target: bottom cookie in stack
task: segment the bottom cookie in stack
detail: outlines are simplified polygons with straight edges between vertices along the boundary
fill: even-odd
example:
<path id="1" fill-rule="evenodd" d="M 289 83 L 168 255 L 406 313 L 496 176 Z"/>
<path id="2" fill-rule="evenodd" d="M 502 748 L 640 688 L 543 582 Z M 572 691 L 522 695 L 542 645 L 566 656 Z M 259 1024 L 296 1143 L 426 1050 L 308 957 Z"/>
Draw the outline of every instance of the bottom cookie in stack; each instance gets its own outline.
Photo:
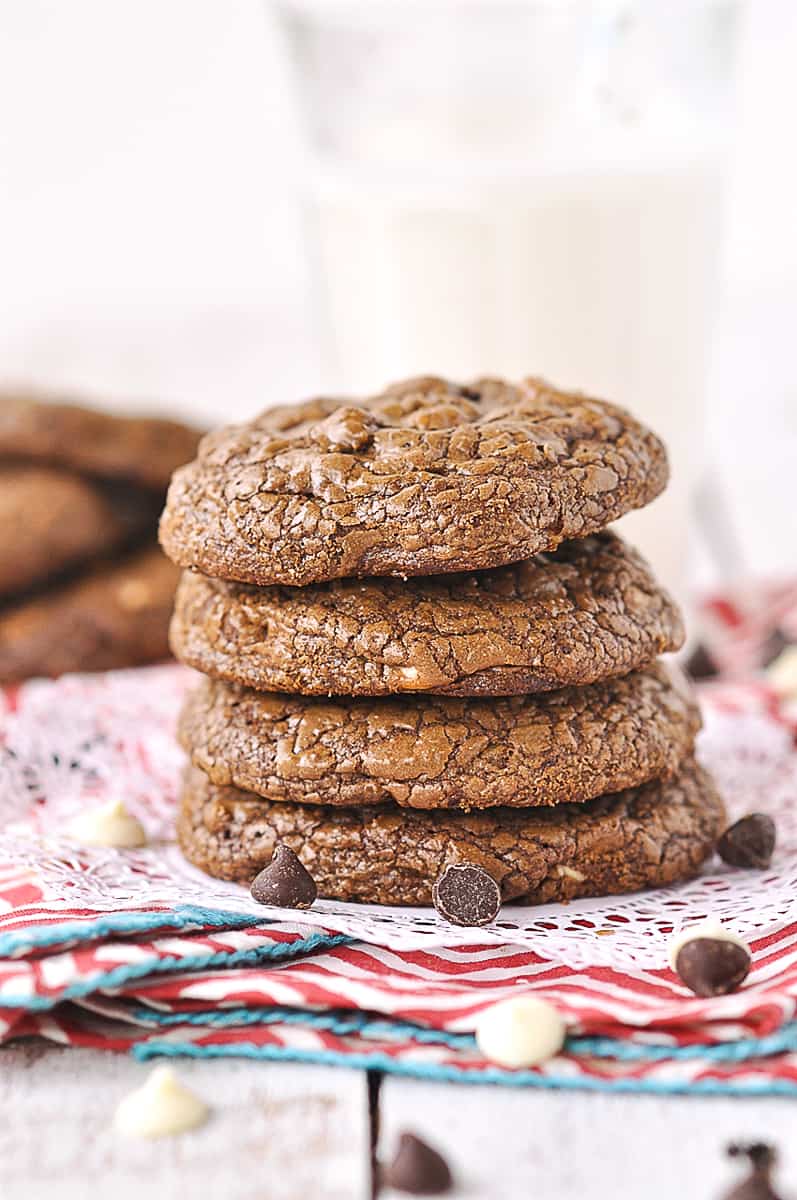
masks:
<path id="1" fill-rule="evenodd" d="M 429 905 L 436 880 L 449 865 L 465 863 L 481 868 L 499 885 L 502 899 L 530 904 L 628 892 L 680 882 L 695 876 L 712 851 L 725 822 L 724 807 L 708 775 L 690 757 L 672 777 L 578 804 L 562 804 L 552 808 L 494 808 L 483 812 L 409 811 L 394 806 L 338 807 L 271 801 L 230 786 L 215 785 L 198 767 L 189 768 L 185 778 L 178 827 L 178 840 L 187 859 L 211 875 L 248 884 L 269 863 L 278 842 L 291 848 L 311 874 L 321 897 L 391 905 Z"/>

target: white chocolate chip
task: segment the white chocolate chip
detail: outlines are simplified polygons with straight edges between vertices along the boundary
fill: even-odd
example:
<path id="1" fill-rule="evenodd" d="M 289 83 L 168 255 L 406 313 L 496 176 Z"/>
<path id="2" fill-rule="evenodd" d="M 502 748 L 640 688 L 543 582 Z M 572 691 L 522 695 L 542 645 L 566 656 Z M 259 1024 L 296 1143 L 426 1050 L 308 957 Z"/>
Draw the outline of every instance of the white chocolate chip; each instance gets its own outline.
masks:
<path id="1" fill-rule="evenodd" d="M 668 958 L 671 969 L 676 972 L 676 960 L 681 949 L 689 942 L 696 939 L 708 939 L 732 942 L 750 952 L 746 943 L 740 938 L 729 930 L 718 920 L 710 920 L 703 923 L 687 927 L 674 933 L 668 945 Z"/>
<path id="2" fill-rule="evenodd" d="M 409 682 L 413 682 L 417 680 L 419 674 L 417 669 L 413 667 L 400 667 L 400 673 L 403 679 Z"/>
<path id="3" fill-rule="evenodd" d="M 117 1107 L 114 1118 L 114 1126 L 117 1132 L 130 1137 L 153 1138 L 174 1135 L 196 1127 L 204 1123 L 208 1118 L 209 1110 L 202 1100 L 184 1086 L 169 1066 L 159 1066 L 154 1069 L 142 1087 L 125 1096 Z"/>
<path id="4" fill-rule="evenodd" d="M 781 696 L 788 699 L 797 698 L 797 644 L 787 646 L 780 654 L 768 667 L 766 671 L 767 680 L 774 690 Z"/>
<path id="5" fill-rule="evenodd" d="M 556 867 L 557 873 L 560 877 L 569 878 L 577 882 L 583 882 L 586 880 L 586 876 L 581 872 L 571 867 L 561 864 Z"/>
<path id="6" fill-rule="evenodd" d="M 116 800 L 78 815 L 69 825 L 69 835 L 77 841 L 86 846 L 107 846 L 121 848 L 134 848 L 146 845 L 147 837 L 141 822 L 129 812 L 121 801 Z"/>
<path id="7" fill-rule="evenodd" d="M 563 1018 L 551 1004 L 534 996 L 526 995 L 498 1002 L 479 1016 L 475 1032 L 477 1044 L 482 1054 L 491 1061 L 507 1068 L 529 1068 L 544 1062 L 558 1054 L 564 1043 L 566 1028 Z"/>

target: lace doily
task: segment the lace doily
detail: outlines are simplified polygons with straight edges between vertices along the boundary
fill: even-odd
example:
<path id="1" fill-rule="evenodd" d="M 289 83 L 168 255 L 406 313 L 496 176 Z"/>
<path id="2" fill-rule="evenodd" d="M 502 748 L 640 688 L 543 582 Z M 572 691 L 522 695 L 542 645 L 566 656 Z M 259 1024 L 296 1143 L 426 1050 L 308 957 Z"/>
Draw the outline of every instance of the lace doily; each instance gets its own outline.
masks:
<path id="1" fill-rule="evenodd" d="M 155 905 L 191 904 L 278 919 L 288 913 L 254 904 L 245 888 L 206 877 L 184 861 L 174 842 L 172 828 L 183 756 L 173 736 L 178 707 L 194 673 L 174 665 L 30 683 L 0 699 L 0 860 L 29 866 L 41 884 L 51 907 L 122 911 Z M 505 905 L 496 924 L 485 929 L 460 929 L 441 923 L 431 909 L 404 909 L 318 901 L 307 914 L 290 910 L 290 920 L 325 927 L 394 949 L 510 942 L 528 946 L 547 958 L 572 965 L 661 966 L 672 929 L 697 919 L 720 918 L 747 940 L 779 931 L 794 917 L 797 904 L 797 760 L 791 733 L 759 705 L 747 704 L 745 689 L 735 685 L 729 698 L 728 689 L 710 689 L 704 703 L 706 726 L 700 741 L 700 758 L 715 776 L 733 818 L 753 810 L 770 813 L 777 822 L 778 844 L 772 868 L 764 872 L 732 871 L 716 861 L 697 880 L 681 886 L 631 895 L 538 906 Z M 130 851 L 82 849 L 64 835 L 68 822 L 79 810 L 118 797 L 143 821 L 151 841 L 145 849 Z"/>

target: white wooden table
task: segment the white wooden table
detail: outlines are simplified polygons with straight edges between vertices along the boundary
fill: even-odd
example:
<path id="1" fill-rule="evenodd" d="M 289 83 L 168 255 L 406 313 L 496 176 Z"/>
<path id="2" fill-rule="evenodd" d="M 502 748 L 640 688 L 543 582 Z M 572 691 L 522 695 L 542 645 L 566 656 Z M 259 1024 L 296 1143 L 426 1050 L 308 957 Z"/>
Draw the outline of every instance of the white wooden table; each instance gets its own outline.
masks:
<path id="1" fill-rule="evenodd" d="M 400 1130 L 411 1129 L 444 1151 L 457 1178 L 454 1200 L 618 1200 L 713 1200 L 722 1196 L 737 1172 L 724 1158 L 724 1146 L 733 1139 L 769 1140 L 778 1144 L 783 1165 L 779 1176 L 785 1196 L 797 1194 L 794 1102 L 778 1099 L 657 1098 L 410 1082 L 395 1077 L 369 1078 L 364 1072 L 237 1060 L 175 1061 L 180 1076 L 212 1106 L 212 1119 L 200 1130 L 157 1142 L 127 1141 L 114 1133 L 109 1122 L 117 1100 L 140 1083 L 150 1068 L 122 1055 L 27 1042 L 0 1049 L 0 1200 L 179 1200 L 371 1200 L 398 1200 L 398 1193 L 377 1187 L 372 1170 L 372 1142 L 379 1157 L 390 1156 Z"/>

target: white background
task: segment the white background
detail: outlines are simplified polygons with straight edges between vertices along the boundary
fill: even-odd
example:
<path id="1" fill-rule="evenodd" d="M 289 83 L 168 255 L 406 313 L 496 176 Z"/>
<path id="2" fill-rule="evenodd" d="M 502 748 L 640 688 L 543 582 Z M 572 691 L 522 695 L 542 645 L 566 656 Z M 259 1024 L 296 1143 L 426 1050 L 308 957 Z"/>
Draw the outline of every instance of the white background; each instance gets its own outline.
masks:
<path id="1" fill-rule="evenodd" d="M 88 390 L 124 404 L 142 399 L 152 407 L 175 408 L 212 421 L 300 395 L 323 385 L 307 326 L 310 307 L 294 193 L 295 151 L 277 50 L 264 4 L 250 0 L 0 0 L 0 377 Z M 727 500 L 746 566 L 769 572 L 797 565 L 790 486 L 797 460 L 797 387 L 792 343 L 797 311 L 797 159 L 793 118 L 797 112 L 797 4 L 792 0 L 757 0 L 747 8 L 741 60 L 741 88 L 721 319 L 711 392 L 708 459 Z"/>

